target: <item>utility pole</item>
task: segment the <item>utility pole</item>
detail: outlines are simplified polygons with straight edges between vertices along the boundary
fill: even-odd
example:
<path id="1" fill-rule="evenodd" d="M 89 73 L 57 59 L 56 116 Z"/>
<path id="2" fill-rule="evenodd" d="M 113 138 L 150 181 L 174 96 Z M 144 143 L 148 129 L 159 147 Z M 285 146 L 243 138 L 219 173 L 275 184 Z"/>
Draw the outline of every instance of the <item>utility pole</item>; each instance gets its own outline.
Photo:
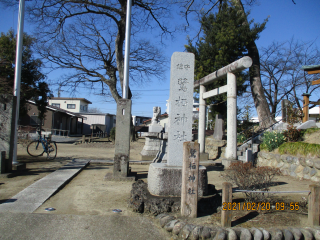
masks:
<path id="1" fill-rule="evenodd" d="M 14 122 L 14 136 L 13 155 L 12 164 L 18 164 L 17 159 L 17 133 L 19 114 L 20 100 L 20 96 L 21 74 L 21 67 L 23 48 L 22 50 L 23 44 L 23 34 L 24 18 L 25 0 L 20 0 L 19 2 L 19 6 L 18 27 L 17 35 L 16 56 L 15 69 L 14 90 L 14 96 L 16 96 L 16 112 Z"/>
<path id="2" fill-rule="evenodd" d="M 125 40 L 126 38 L 125 45 L 125 55 L 124 72 L 123 91 L 123 99 L 127 99 L 128 97 L 129 76 L 129 67 L 130 49 L 130 45 L 131 27 L 131 12 L 132 0 L 127 0 L 127 4 L 126 23 L 126 29 Z"/>

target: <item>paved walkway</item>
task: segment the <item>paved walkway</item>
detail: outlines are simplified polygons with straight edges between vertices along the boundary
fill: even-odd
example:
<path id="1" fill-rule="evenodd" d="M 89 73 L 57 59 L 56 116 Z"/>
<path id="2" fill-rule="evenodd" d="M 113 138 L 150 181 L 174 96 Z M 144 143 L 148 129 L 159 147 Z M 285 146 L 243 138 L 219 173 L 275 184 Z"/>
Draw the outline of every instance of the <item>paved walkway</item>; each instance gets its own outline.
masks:
<path id="1" fill-rule="evenodd" d="M 73 160 L 73 161 L 65 165 L 59 169 L 34 183 L 0 205 L 0 212 L 30 213 L 34 212 L 37 208 L 41 206 L 44 202 L 54 194 L 61 188 L 70 180 L 89 163 L 89 160 Z"/>

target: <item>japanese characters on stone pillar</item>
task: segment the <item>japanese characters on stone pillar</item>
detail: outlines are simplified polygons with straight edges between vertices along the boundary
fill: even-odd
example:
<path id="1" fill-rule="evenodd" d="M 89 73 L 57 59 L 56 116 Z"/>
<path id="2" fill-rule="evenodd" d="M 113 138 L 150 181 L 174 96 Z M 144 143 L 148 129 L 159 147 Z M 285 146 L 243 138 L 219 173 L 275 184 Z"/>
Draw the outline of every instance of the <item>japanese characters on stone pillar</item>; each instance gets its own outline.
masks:
<path id="1" fill-rule="evenodd" d="M 192 142 L 183 142 L 183 158 L 182 175 L 181 198 L 181 216 L 193 217 L 193 218 L 197 217 L 197 210 L 198 192 L 199 170 L 199 158 L 200 154 L 199 149 L 199 144 Z"/>
<path id="2" fill-rule="evenodd" d="M 194 53 L 174 52 L 171 58 L 171 66 L 170 89 L 170 110 L 169 123 L 170 129 L 168 135 L 168 160 L 167 162 L 169 166 L 182 166 L 183 158 L 182 159 L 183 147 L 183 142 L 190 141 L 192 140 L 192 126 L 193 104 L 193 95 L 194 73 Z"/>

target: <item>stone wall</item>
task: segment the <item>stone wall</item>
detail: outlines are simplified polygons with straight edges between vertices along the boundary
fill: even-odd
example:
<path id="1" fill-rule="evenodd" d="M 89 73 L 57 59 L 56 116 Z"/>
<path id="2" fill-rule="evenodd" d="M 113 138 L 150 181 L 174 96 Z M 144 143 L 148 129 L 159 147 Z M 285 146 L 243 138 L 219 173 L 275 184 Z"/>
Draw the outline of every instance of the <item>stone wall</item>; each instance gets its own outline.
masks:
<path id="1" fill-rule="evenodd" d="M 301 179 L 306 179 L 311 180 L 316 182 L 320 182 L 320 158 L 299 157 L 295 156 L 287 155 L 283 155 L 265 152 L 262 151 L 258 153 L 257 166 L 269 166 L 279 168 L 283 175 L 289 175 Z"/>
<path id="2" fill-rule="evenodd" d="M 306 227 L 302 228 L 294 227 L 287 227 L 283 229 L 277 228 L 277 226 L 268 229 L 251 227 L 250 229 L 241 227 L 224 228 L 217 226 L 202 226 L 190 224 L 184 219 L 177 219 L 176 217 L 166 214 L 160 214 L 156 217 L 157 221 L 156 222 L 164 229 L 172 235 L 172 239 L 211 239 L 228 240 L 232 239 L 234 240 L 238 240 L 246 239 L 244 240 L 259 239 L 271 239 L 269 240 L 278 239 L 306 239 L 320 239 L 320 231 L 319 227 Z"/>

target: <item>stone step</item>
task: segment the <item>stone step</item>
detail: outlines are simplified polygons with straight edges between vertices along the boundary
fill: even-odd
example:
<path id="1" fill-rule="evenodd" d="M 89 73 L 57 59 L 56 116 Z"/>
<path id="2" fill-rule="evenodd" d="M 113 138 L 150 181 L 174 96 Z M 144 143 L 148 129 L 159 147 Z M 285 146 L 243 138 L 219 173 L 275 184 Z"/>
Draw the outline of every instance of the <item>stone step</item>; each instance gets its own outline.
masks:
<path id="1" fill-rule="evenodd" d="M 237 151 L 237 156 L 242 156 L 243 155 L 243 151 Z"/>
<path id="2" fill-rule="evenodd" d="M 238 156 L 238 160 L 245 161 L 246 161 L 246 156 Z"/>

